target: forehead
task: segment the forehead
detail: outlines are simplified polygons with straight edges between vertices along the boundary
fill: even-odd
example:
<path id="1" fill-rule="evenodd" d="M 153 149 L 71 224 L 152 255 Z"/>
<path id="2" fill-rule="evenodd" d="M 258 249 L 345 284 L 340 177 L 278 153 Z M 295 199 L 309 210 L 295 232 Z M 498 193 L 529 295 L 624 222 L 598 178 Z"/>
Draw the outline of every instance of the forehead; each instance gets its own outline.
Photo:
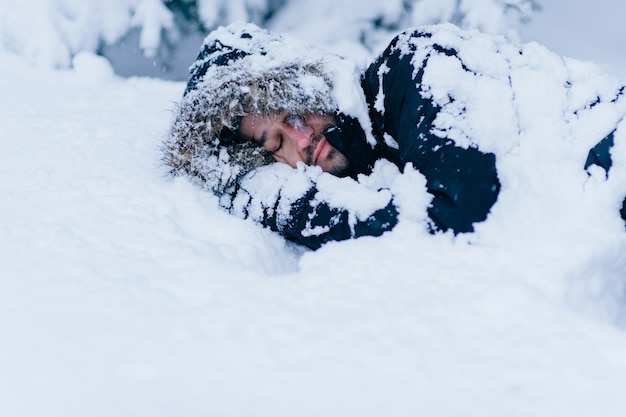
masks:
<path id="1" fill-rule="evenodd" d="M 268 132 L 275 124 L 280 122 L 280 115 L 268 115 L 250 114 L 242 117 L 239 130 L 241 135 L 245 138 L 258 140 Z"/>

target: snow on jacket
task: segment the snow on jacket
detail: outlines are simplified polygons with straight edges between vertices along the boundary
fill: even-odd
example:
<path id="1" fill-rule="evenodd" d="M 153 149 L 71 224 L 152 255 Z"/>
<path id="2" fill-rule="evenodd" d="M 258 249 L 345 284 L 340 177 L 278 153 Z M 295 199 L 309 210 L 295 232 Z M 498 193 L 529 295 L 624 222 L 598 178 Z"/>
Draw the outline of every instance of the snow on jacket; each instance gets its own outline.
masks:
<path id="1" fill-rule="evenodd" d="M 327 135 L 331 144 L 348 155 L 350 160 L 358 166 L 357 171 L 364 172 L 377 160 L 383 158 L 390 160 L 402 170 L 409 163 L 425 177 L 427 190 L 433 197 L 428 212 L 433 230 L 444 230 L 452 229 L 455 233 L 472 231 L 474 222 L 484 221 L 496 200 L 500 187 L 496 169 L 495 154 L 481 151 L 472 136 L 462 137 L 462 144 L 452 139 L 451 128 L 441 128 L 434 124 L 444 107 L 436 103 L 423 78 L 432 61 L 443 59 L 457 62 L 462 66 L 463 62 L 454 48 L 441 45 L 432 39 L 432 33 L 422 29 L 402 34 L 395 38 L 384 52 L 371 64 L 362 77 L 362 85 L 368 106 L 373 132 L 377 142 L 372 152 L 365 146 L 359 148 L 355 145 L 367 143 L 365 139 L 355 140 L 358 135 L 358 124 L 350 123 L 348 127 L 342 122 L 346 118 L 339 117 L 338 129 Z M 464 109 L 458 109 L 458 114 L 452 116 L 462 119 Z M 369 162 L 363 160 L 363 155 L 368 155 Z"/>
<path id="2" fill-rule="evenodd" d="M 619 103 L 622 107 L 587 134 L 571 138 L 573 151 L 590 148 L 612 132 L 623 117 L 624 87 L 608 83 L 603 91 L 587 91 L 583 77 L 563 62 L 543 62 L 544 52 L 509 44 L 504 38 L 466 31 L 447 24 L 421 28 L 399 34 L 373 63 L 362 73 L 338 57 L 250 25 L 232 25 L 209 34 L 195 65 L 165 148 L 166 160 L 176 174 L 188 174 L 219 196 L 221 205 L 235 215 L 251 219 L 299 243 L 314 249 L 329 241 L 369 235 L 375 237 L 393 228 L 403 219 L 423 223 L 427 231 L 451 230 L 456 233 L 473 231 L 475 224 L 486 219 L 500 192 L 500 156 L 515 153 L 526 130 L 535 126 L 526 113 L 541 96 L 541 85 L 528 84 L 530 71 L 545 73 L 556 68 L 564 71 L 566 80 L 555 95 L 564 96 L 562 121 L 573 125 L 598 104 Z M 239 143 L 227 133 L 237 129 L 236 119 L 247 112 L 336 113 L 338 125 L 326 135 L 329 142 L 348 157 L 353 167 L 351 178 L 335 178 L 316 167 L 291 168 L 281 163 L 268 164 L 269 157 L 249 143 Z"/>

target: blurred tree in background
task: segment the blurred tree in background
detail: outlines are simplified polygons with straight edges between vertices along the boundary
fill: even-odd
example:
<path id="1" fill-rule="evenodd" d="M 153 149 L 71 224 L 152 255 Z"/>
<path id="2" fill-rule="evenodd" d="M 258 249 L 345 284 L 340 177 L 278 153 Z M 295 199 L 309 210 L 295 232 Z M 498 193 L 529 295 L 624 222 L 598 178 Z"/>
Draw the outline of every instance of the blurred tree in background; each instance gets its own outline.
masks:
<path id="1" fill-rule="evenodd" d="M 288 33 L 338 53 L 357 59 L 365 59 L 378 52 L 392 36 L 407 27 L 444 22 L 451 22 L 463 28 L 474 28 L 490 33 L 502 34 L 514 41 L 519 41 L 519 29 L 541 7 L 538 0 L 237 0 L 0 0 L 0 47 L 22 56 L 34 65 L 41 67 L 69 67 L 75 54 L 85 51 L 106 55 L 119 75 L 146 75 L 178 80 L 186 79 L 187 71 L 207 33 L 215 27 L 233 22 L 248 21 L 271 30 Z"/>

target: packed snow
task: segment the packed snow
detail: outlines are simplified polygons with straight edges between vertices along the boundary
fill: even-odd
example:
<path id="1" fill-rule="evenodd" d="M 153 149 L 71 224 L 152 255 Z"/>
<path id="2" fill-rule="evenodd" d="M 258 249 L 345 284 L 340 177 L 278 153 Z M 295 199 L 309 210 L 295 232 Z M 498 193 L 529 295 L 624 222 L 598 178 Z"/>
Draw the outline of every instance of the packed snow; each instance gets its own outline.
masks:
<path id="1" fill-rule="evenodd" d="M 331 243 L 314 252 L 294 245 L 248 221 L 237 219 L 220 210 L 216 198 L 184 178 L 168 178 L 158 150 L 172 119 L 172 110 L 184 91 L 184 83 L 144 77 L 120 78 L 107 60 L 85 50 L 70 57 L 71 67 L 53 70 L 0 48 L 0 144 L 2 148 L 0 226 L 0 412 L 2 416 L 417 416 L 622 416 L 626 403 L 622 390 L 626 383 L 626 234 L 618 213 L 626 183 L 626 125 L 616 132 L 613 167 L 607 180 L 602 170 L 583 171 L 585 148 L 619 125 L 624 106 L 596 106 L 565 123 L 560 117 L 589 106 L 587 99 L 596 95 L 609 101 L 622 82 L 626 63 L 611 75 L 605 68 L 554 54 L 537 42 L 523 45 L 541 60 L 530 65 L 517 81 L 541 82 L 545 88 L 541 99 L 524 94 L 516 98 L 521 147 L 492 141 L 490 146 L 512 147 L 501 165 L 504 189 L 490 217 L 472 235 L 428 235 L 420 224 L 405 221 L 384 236 Z M 505 119 L 483 120 L 491 102 L 478 114 L 487 139 L 498 136 L 492 129 L 512 129 Z M 564 79 L 581 81 L 565 102 L 562 96 Z M 421 176 L 407 175 L 407 181 L 421 181 Z"/>

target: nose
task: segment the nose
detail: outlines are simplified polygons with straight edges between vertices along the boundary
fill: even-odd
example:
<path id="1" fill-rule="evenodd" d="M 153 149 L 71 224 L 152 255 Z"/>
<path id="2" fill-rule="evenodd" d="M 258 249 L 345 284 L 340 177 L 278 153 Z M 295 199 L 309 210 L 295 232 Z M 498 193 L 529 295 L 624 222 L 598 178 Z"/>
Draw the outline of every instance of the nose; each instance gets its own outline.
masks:
<path id="1" fill-rule="evenodd" d="M 288 137 L 294 144 L 298 150 L 302 150 L 306 148 L 310 145 L 311 137 L 314 131 L 310 126 L 303 125 L 296 127 L 290 124 L 284 124 L 284 135 Z"/>

